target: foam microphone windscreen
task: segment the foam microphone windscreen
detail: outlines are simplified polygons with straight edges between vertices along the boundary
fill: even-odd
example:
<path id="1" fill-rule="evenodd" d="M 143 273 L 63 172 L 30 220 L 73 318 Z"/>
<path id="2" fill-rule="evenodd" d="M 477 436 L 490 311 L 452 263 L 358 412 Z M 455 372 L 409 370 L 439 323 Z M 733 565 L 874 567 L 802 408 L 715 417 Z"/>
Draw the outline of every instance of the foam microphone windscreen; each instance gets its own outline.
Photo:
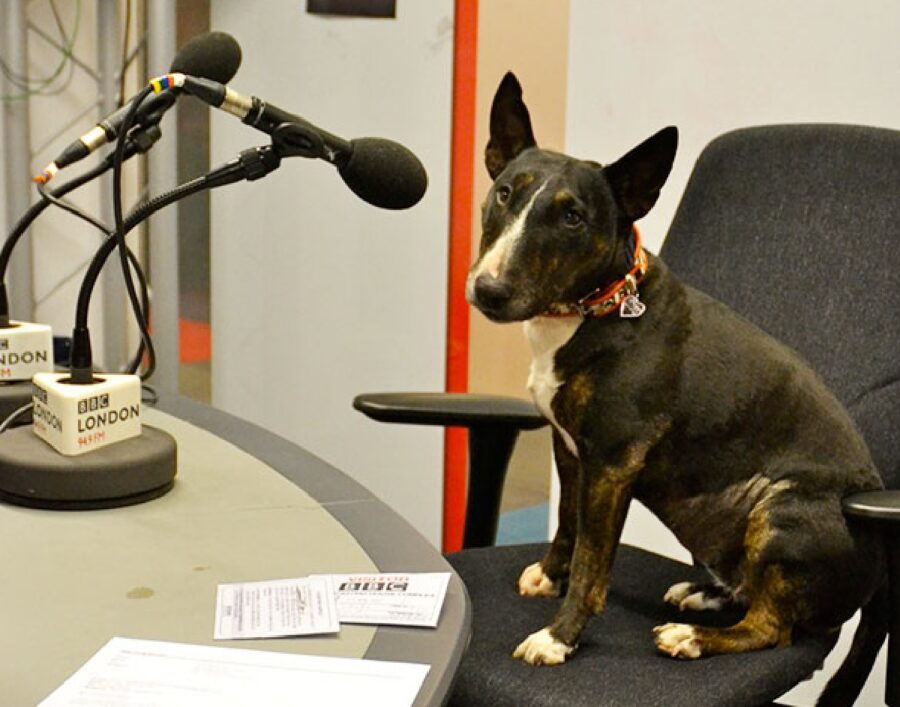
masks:
<path id="1" fill-rule="evenodd" d="M 387 209 L 405 209 L 417 204 L 427 189 L 427 174 L 419 159 L 407 148 L 393 141 L 377 138 L 359 138 L 350 141 L 352 151 L 350 157 L 338 170 L 347 185 L 355 194 L 370 204 Z"/>
<path id="2" fill-rule="evenodd" d="M 213 80 L 226 85 L 235 76 L 242 60 L 241 48 L 235 39 L 229 34 L 217 31 L 212 31 L 194 36 L 180 48 L 172 62 L 170 71 Z"/>

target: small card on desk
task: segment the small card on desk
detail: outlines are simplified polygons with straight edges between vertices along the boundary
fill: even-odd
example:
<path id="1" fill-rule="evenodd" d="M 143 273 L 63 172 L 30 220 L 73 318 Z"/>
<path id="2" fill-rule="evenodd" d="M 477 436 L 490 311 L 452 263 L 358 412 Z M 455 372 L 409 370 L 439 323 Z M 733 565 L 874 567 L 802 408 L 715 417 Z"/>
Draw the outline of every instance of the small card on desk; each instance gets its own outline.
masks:
<path id="1" fill-rule="evenodd" d="M 311 577 L 218 585 L 214 638 L 218 640 L 260 638 L 337 633 L 340 629 L 334 594 L 330 581 L 322 577 Z"/>
<path id="2" fill-rule="evenodd" d="M 337 601 L 338 621 L 345 623 L 436 627 L 444 601 L 451 573 L 398 573 L 394 574 L 349 574 L 313 575 L 313 577 L 328 577 L 333 585 Z"/>

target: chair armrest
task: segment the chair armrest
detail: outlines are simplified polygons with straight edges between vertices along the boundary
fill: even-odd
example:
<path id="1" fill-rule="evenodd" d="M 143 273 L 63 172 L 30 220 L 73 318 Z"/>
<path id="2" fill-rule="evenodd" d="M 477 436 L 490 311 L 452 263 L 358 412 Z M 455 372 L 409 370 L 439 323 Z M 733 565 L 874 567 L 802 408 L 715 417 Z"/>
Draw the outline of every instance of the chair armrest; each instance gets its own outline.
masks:
<path id="1" fill-rule="evenodd" d="M 373 419 L 381 422 L 468 427 L 469 466 L 463 548 L 481 547 L 493 544 L 496 536 L 503 485 L 512 451 L 520 430 L 533 430 L 544 426 L 548 423 L 531 401 L 502 396 L 459 393 L 368 393 L 359 395 L 353 400 L 353 407 Z"/>
<path id="2" fill-rule="evenodd" d="M 878 526 L 883 537 L 887 560 L 889 597 L 888 604 L 888 634 L 887 681 L 885 693 L 886 704 L 900 704 L 900 490 L 883 490 L 855 494 L 842 500 L 843 511 L 846 515 Z"/>
<path id="3" fill-rule="evenodd" d="M 548 424 L 531 401 L 511 397 L 463 393 L 369 393 L 358 395 L 353 402 L 353 407 L 373 419 L 383 422 L 449 426 L 473 427 L 483 425 L 504 425 L 516 429 L 536 429 Z"/>
<path id="4" fill-rule="evenodd" d="M 845 514 L 858 518 L 900 523 L 900 490 L 880 490 L 855 494 L 842 500 L 842 506 Z"/>

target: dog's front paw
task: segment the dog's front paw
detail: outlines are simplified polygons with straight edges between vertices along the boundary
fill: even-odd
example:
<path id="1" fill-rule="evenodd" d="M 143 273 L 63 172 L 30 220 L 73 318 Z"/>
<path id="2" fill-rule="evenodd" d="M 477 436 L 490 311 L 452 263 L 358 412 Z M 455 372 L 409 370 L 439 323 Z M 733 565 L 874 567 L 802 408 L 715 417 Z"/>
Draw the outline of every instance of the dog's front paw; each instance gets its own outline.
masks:
<path id="1" fill-rule="evenodd" d="M 694 625 L 670 623 L 653 628 L 656 647 L 662 652 L 676 658 L 687 659 L 698 659 L 701 655 L 701 642 L 697 639 Z"/>
<path id="2" fill-rule="evenodd" d="M 545 628 L 528 636 L 513 652 L 513 658 L 520 659 L 532 665 L 557 665 L 563 663 L 568 655 L 572 653 L 574 648 L 554 638 L 550 633 L 549 628 Z"/>
<path id="3" fill-rule="evenodd" d="M 536 596 L 555 597 L 559 595 L 559 583 L 551 580 L 544 572 L 541 563 L 537 562 L 525 568 L 519 578 L 517 584 L 519 594 L 523 596 Z"/>

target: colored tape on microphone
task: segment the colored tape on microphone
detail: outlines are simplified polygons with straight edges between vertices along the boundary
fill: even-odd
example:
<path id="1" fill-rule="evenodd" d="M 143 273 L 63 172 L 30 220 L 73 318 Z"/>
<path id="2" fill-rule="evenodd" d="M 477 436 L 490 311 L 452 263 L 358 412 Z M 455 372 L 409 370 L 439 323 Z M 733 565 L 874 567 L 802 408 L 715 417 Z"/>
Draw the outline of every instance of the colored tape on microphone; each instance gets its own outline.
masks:
<path id="1" fill-rule="evenodd" d="M 160 93 L 165 90 L 175 87 L 181 87 L 184 85 L 185 75 L 178 73 L 173 73 L 164 75 L 151 79 L 149 83 L 155 93 Z"/>

